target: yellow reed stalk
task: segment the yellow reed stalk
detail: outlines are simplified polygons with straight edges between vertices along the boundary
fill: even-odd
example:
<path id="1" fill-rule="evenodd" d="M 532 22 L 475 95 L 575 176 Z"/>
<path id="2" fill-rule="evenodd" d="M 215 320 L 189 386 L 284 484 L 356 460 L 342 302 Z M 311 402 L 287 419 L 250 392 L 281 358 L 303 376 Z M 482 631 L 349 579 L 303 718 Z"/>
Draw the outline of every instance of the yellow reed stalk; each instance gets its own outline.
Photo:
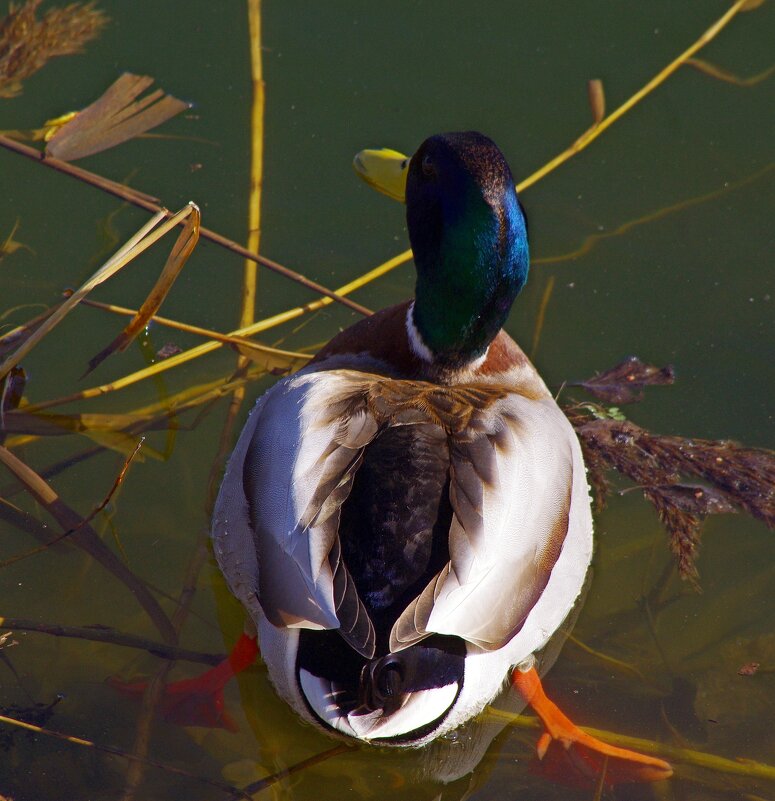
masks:
<path id="1" fill-rule="evenodd" d="M 605 730 L 588 727 L 578 727 L 588 734 L 610 744 L 657 756 L 671 762 L 691 765 L 726 774 L 771 780 L 775 780 L 775 767 L 770 765 L 752 760 L 735 760 L 640 738 L 628 736 Z M 542 723 L 535 717 L 510 713 L 500 710 L 489 708 L 485 714 L 489 717 L 501 720 L 521 729 L 542 729 Z"/>
<path id="2" fill-rule="evenodd" d="M 535 183 L 585 148 L 609 127 L 666 80 L 698 51 L 716 37 L 719 33 L 743 7 L 749 4 L 751 0 L 737 0 L 701 37 L 662 70 L 643 87 L 610 114 L 587 131 L 569 147 L 541 168 L 517 185 L 517 192 L 522 191 Z"/>
<path id="3" fill-rule="evenodd" d="M 263 175 L 263 139 L 265 96 L 265 85 L 263 79 L 261 47 L 261 7 L 260 0 L 248 0 L 248 14 L 253 95 L 251 115 L 251 166 L 248 217 L 248 231 L 247 248 L 253 252 L 259 252 L 260 238 L 260 218 Z M 257 262 L 245 259 L 242 311 L 240 325 L 245 327 L 254 321 L 254 315 L 257 281 Z"/>
<path id="4" fill-rule="evenodd" d="M 266 345 L 244 337 L 225 334 L 195 325 L 160 316 L 153 315 L 149 321 L 180 331 L 200 336 L 246 350 L 251 350 L 280 358 L 285 357 L 291 362 L 297 360 L 310 360 L 311 354 L 280 349 L 274 346 Z M 83 304 L 119 315 L 133 316 L 138 313 L 136 309 L 85 299 Z"/>

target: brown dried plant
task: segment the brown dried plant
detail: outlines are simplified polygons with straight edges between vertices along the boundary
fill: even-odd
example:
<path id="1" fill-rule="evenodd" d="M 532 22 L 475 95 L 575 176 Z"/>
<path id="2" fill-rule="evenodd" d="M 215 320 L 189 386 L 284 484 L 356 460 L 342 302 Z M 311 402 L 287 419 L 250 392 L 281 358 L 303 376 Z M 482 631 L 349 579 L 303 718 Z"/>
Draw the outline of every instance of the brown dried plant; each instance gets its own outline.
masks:
<path id="1" fill-rule="evenodd" d="M 8 14 L 0 20 L 0 97 L 10 98 L 21 94 L 23 81 L 39 70 L 52 58 L 82 52 L 85 44 L 98 36 L 108 21 L 107 14 L 95 8 L 95 3 L 72 3 L 66 6 L 48 9 L 39 19 L 35 16 L 41 0 L 28 0 L 21 5 L 10 4 Z"/>
<path id="2" fill-rule="evenodd" d="M 612 469 L 633 482 L 655 509 L 669 537 L 671 549 L 677 558 L 679 574 L 699 589 L 698 573 L 695 562 L 699 550 L 701 525 L 707 516 L 741 510 L 775 529 L 775 453 L 765 449 L 744 447 L 732 441 L 717 441 L 656 434 L 616 415 L 612 416 L 595 404 L 576 404 L 564 408 L 580 439 L 597 508 L 602 508 L 612 489 L 606 474 Z M 702 484 L 687 483 L 687 479 L 701 480 Z"/>

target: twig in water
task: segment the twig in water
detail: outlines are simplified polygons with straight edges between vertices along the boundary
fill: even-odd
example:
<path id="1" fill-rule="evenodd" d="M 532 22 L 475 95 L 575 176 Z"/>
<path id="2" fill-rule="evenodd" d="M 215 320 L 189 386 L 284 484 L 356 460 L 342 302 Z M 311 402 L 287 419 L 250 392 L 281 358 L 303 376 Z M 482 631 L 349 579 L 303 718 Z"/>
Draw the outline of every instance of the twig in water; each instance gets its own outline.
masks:
<path id="1" fill-rule="evenodd" d="M 64 530 L 77 529 L 70 537 L 68 541 L 84 550 L 120 580 L 131 591 L 157 628 L 165 642 L 172 644 L 176 643 L 176 634 L 167 616 L 161 607 L 145 586 L 123 562 L 101 540 L 90 524 L 82 524 L 82 518 L 62 500 L 60 496 L 42 478 L 4 446 L 0 446 L 0 460 L 24 486 L 27 491 L 53 516 Z"/>
<path id="2" fill-rule="evenodd" d="M 17 631 L 31 631 L 54 636 L 81 639 L 90 641 L 107 643 L 119 646 L 144 650 L 160 658 L 170 660 L 182 660 L 200 664 L 217 665 L 223 660 L 224 654 L 204 653 L 150 640 L 136 635 L 124 633 L 105 626 L 90 626 L 78 627 L 38 622 L 25 619 L 0 616 L 0 629 L 11 629 Z"/>
<path id="3" fill-rule="evenodd" d="M 87 525 L 105 508 L 123 481 L 131 462 L 142 446 L 145 438 L 143 436 L 126 459 L 113 484 L 106 496 L 92 511 L 87 517 L 81 519 L 76 526 L 70 528 L 53 539 L 35 548 L 0 561 L 0 569 L 44 551 L 74 534 Z"/>

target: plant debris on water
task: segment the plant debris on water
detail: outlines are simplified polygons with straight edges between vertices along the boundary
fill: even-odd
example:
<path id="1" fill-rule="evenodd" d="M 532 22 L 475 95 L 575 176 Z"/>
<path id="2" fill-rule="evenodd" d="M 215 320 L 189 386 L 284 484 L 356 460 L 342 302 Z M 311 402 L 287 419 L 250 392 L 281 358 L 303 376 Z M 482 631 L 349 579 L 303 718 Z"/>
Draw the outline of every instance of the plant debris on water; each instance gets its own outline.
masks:
<path id="1" fill-rule="evenodd" d="M 28 0 L 20 5 L 11 2 L 7 15 L 0 20 L 0 98 L 11 98 L 21 93 L 23 81 L 38 71 L 52 58 L 83 52 L 85 44 L 97 37 L 108 22 L 108 17 L 92 3 L 72 3 L 66 6 L 49 8 L 39 19 L 37 13 L 42 0 Z"/>

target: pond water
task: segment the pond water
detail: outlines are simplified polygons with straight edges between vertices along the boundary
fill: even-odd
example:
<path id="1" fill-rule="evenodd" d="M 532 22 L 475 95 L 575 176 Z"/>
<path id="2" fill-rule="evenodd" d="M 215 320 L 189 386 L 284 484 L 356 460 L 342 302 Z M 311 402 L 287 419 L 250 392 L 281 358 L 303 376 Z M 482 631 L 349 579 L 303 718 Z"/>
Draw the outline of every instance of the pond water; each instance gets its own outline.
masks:
<path id="1" fill-rule="evenodd" d="M 774 447 L 773 264 L 772 80 L 741 87 L 685 66 L 583 152 L 525 192 L 535 267 L 506 327 L 531 355 L 551 388 L 590 376 L 632 353 L 655 365 L 674 364 L 676 384 L 650 389 L 625 415 L 653 431 Z M 542 166 L 590 125 L 586 80 L 601 78 L 612 110 L 691 44 L 729 5 L 721 0 L 702 3 L 450 2 L 268 2 L 262 8 L 266 100 L 261 252 L 328 287 L 338 287 L 408 247 L 402 207 L 359 182 L 349 166 L 355 151 L 384 145 L 409 153 L 432 132 L 477 128 L 498 142 L 519 180 Z M 654 510 L 635 491 L 614 497 L 596 520 L 595 575 L 573 632 L 545 683 L 549 692 L 579 723 L 734 760 L 775 763 L 775 537 L 745 514 L 712 516 L 703 526 L 699 594 L 679 578 Z M 139 139 L 79 162 L 83 167 L 156 196 L 173 210 L 191 199 L 201 207 L 204 225 L 240 242 L 246 241 L 251 95 L 246 7 L 241 3 L 103 2 L 112 22 L 83 55 L 57 59 L 25 83 L 21 97 L 0 100 L 0 129 L 30 128 L 97 97 L 122 70 L 151 75 L 170 93 L 193 102 L 195 108 L 156 131 L 169 136 Z M 227 593 L 209 552 L 198 572 L 190 567 L 208 529 L 209 479 L 229 404 L 224 399 L 182 415 L 175 435 L 150 431 L 143 454 L 91 525 L 172 617 L 187 581 L 196 588 L 179 640 L 187 649 L 224 653 L 242 627 L 242 609 Z M 80 283 L 149 218 L 145 211 L 0 149 L 0 244 L 19 220 L 14 238 L 26 246 L 0 259 L 0 326 L 18 325 Z M 238 732 L 153 723 L 147 757 L 182 768 L 190 777 L 146 766 L 135 798 L 219 799 L 230 796 L 195 776 L 241 787 L 325 753 L 337 744 L 301 722 L 276 696 L 260 663 L 226 693 Z M 17 645 L 0 649 L 0 704 L 9 714 L 62 697 L 44 726 L 127 751 L 135 747 L 139 707 L 110 688 L 106 678 L 154 674 L 163 662 L 143 650 L 13 628 Z M 561 787 L 531 770 L 535 731 L 511 727 L 499 734 L 474 772 L 446 785 L 417 779 L 418 755 L 398 756 L 367 748 L 333 754 L 294 771 L 256 797 L 304 799 L 592 799 L 595 790 Z M 80 549 L 63 544 L 0 569 L 0 616 L 71 627 L 102 626 L 158 641 L 159 633 L 127 587 Z M 0 794 L 21 801 L 123 798 L 128 763 L 123 757 L 2 726 L 0 730 Z M 36 403 L 116 380 L 146 365 L 136 344 L 81 379 L 87 361 L 116 335 L 124 321 L 96 308 L 78 308 L 25 359 L 28 403 Z M 50 480 L 64 502 L 85 516 L 106 497 L 125 459 L 103 439 L 77 434 L 8 440 L 9 449 L 39 472 L 89 451 Z M 224 332 L 237 328 L 242 290 L 242 259 L 201 241 L 161 309 L 167 317 Z M 236 356 L 226 348 L 123 390 L 51 410 L 74 413 L 129 413 L 206 382 L 227 380 Z M 676 777 L 658 787 L 623 787 L 603 794 L 614 799 L 771 799 L 775 781 L 676 762 Z M 772 4 L 738 16 L 699 56 L 741 77 L 756 75 L 770 67 L 775 14 Z M 335 304 L 262 334 L 264 342 L 292 349 L 316 347 L 360 315 Z M 164 264 L 170 238 L 93 293 L 95 299 L 137 308 Z M 310 291 L 261 269 L 256 318 L 266 317 L 315 298 Z M 413 292 L 413 269 L 409 262 L 355 293 L 354 300 L 374 310 L 399 301 Z M 0 495 L 46 523 L 51 536 L 62 531 L 2 470 Z M 0 560 L 38 545 L 30 534 L 0 520 Z M 201 338 L 154 324 L 149 346 L 194 347 Z M 465 745 L 463 735 L 426 760 L 442 773 Z M 238 425 L 270 379 L 249 382 Z M 194 675 L 202 666 L 179 661 L 170 677 Z M 755 675 L 738 676 L 740 667 L 757 662 Z"/>

